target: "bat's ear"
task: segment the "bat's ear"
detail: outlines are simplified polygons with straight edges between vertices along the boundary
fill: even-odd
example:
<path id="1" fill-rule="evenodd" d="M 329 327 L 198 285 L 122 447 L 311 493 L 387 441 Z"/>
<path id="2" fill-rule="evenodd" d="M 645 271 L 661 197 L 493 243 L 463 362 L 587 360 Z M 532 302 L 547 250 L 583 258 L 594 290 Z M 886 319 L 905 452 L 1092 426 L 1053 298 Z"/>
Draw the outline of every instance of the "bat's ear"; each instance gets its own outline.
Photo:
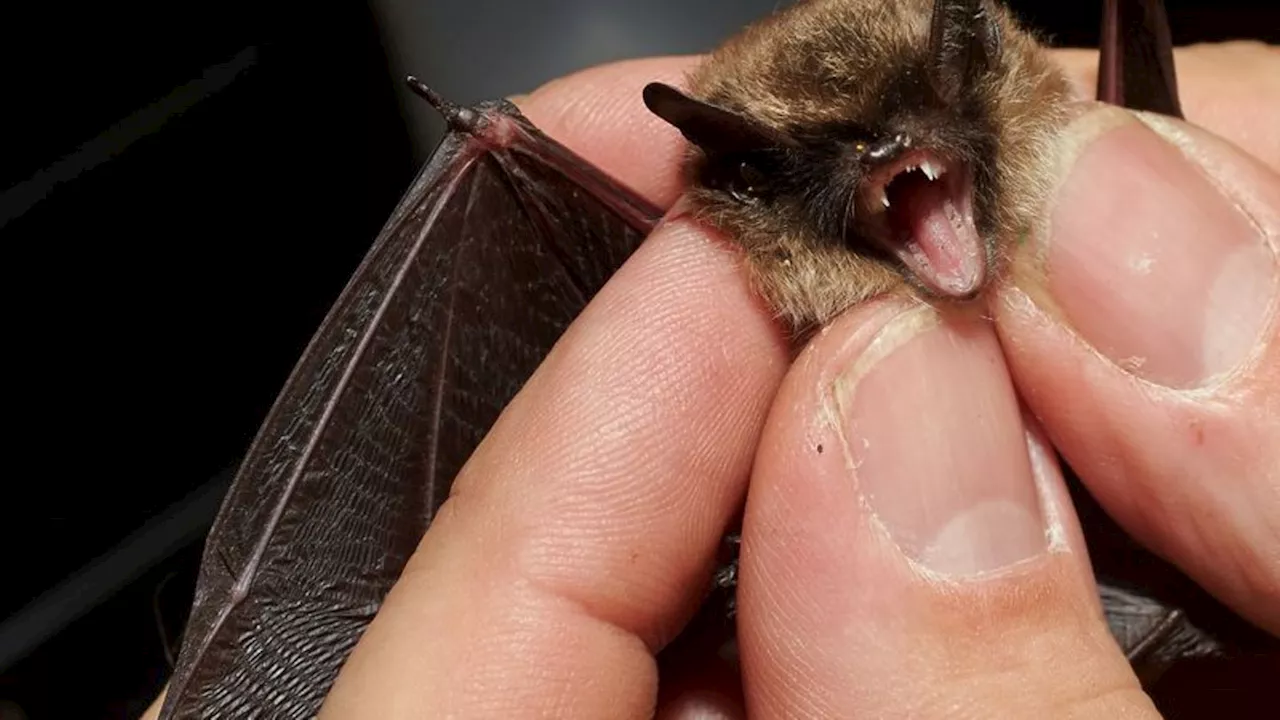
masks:
<path id="1" fill-rule="evenodd" d="M 786 144 L 784 139 L 772 130 L 736 113 L 690 97 L 671 86 L 660 83 L 651 83 L 644 88 L 643 97 L 645 104 L 652 112 L 680 130 L 687 139 L 707 152 L 727 154 L 752 151 Z"/>
<path id="2" fill-rule="evenodd" d="M 1105 0 L 1098 77 L 1098 100 L 1138 110 L 1152 111 L 1176 117 L 1183 117 L 1178 95 L 1172 37 L 1163 0 Z"/>
<path id="3" fill-rule="evenodd" d="M 990 0 L 934 0 L 930 37 L 930 56 L 928 69 L 930 82 L 941 99 L 948 104 L 956 102 L 971 83 L 996 62 L 1001 48 L 999 27 L 989 5 Z"/>

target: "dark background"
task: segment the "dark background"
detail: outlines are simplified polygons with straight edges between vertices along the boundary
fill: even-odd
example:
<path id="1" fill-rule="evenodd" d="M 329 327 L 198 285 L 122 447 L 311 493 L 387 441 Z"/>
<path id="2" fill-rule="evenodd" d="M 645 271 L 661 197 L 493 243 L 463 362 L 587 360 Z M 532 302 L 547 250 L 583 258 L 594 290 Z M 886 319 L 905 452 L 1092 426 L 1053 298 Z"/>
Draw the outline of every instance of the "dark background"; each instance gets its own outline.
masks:
<path id="1" fill-rule="evenodd" d="M 455 101 L 468 102 L 524 91 L 558 75 L 613 58 L 702 51 L 776 4 L 771 0 L 550 0 L 473 0 L 271 3 L 230 0 L 219 3 L 128 2 L 85 7 L 7 3 L 1 13 L 0 247 L 5 256 L 7 461 L 0 485 L 0 718 L 126 717 L 138 714 L 161 687 L 190 602 L 202 538 L 238 460 L 300 352 L 437 138 L 441 127 L 425 105 L 402 89 L 401 76 L 413 71 Z M 1260 3 L 1169 2 L 1177 43 L 1275 35 L 1280 17 Z M 1099 3 L 1012 3 L 1022 16 L 1061 45 L 1096 45 Z"/>

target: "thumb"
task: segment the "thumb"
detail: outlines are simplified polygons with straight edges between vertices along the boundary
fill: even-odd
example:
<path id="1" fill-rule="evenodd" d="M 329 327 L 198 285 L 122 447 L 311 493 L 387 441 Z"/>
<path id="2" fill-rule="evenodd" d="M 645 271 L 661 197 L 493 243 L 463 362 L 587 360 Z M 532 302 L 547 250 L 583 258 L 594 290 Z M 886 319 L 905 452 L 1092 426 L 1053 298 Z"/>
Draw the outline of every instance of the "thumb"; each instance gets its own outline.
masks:
<path id="1" fill-rule="evenodd" d="M 1022 413 L 992 326 L 978 317 L 948 315 L 906 299 L 887 299 L 858 308 L 815 339 L 796 362 L 779 392 L 758 450 L 744 523 L 739 596 L 739 629 L 746 696 L 751 716 L 921 717 L 1158 717 L 1105 625 L 1080 532 L 1050 447 Z"/>
<path id="2" fill-rule="evenodd" d="M 1062 133 L 1065 151 L 1050 213 L 1014 254 L 1012 282 L 1002 287 L 993 309 L 1013 377 L 1027 403 L 1094 498 L 1127 532 L 1263 629 L 1280 636 L 1280 288 L 1280 175 L 1230 144 L 1193 125 L 1166 118 L 1101 107 L 1078 117 Z"/>

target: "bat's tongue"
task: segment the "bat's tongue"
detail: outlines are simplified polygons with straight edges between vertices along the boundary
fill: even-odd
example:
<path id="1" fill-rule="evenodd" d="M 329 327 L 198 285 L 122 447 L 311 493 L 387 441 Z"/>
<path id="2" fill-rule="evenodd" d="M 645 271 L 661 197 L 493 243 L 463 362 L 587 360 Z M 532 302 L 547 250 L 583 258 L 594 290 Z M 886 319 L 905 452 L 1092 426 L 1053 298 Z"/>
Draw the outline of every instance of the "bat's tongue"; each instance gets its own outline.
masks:
<path id="1" fill-rule="evenodd" d="M 918 279 L 936 293 L 957 298 L 969 297 L 981 288 L 986 276 L 986 256 L 983 243 L 974 223 L 969 186 L 957 171 L 932 180 L 919 171 L 905 172 L 895 178 L 886 190 L 891 205 L 888 214 L 892 242 L 890 248 Z"/>

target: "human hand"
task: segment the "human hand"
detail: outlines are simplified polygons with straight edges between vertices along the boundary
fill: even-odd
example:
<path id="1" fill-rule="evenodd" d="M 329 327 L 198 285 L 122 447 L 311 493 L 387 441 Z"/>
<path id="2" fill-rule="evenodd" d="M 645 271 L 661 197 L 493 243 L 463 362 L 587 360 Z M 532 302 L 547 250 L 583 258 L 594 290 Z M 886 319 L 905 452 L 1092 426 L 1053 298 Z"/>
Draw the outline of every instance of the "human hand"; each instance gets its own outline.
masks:
<path id="1" fill-rule="evenodd" d="M 497 716 L 648 717 L 664 685 L 662 713 L 743 709 L 703 676 L 660 677 L 653 655 L 677 634 L 700 602 L 722 533 L 750 485 L 744 528 L 739 626 L 745 706 L 755 715 L 968 715 L 1149 716 L 1155 713 L 1105 628 L 1080 533 L 1047 446 L 1050 437 L 1104 504 L 1125 526 L 1261 627 L 1280 633 L 1280 380 L 1276 334 L 1276 245 L 1280 230 L 1280 140 L 1258 128 L 1280 113 L 1275 93 L 1254 91 L 1216 129 L 1257 155 L 1252 159 L 1197 130 L 1184 130 L 1193 155 L 1232 200 L 1227 203 L 1176 151 L 1140 125 L 1111 109 L 1084 117 L 1071 130 L 1080 148 L 1042 235 L 1020 252 L 1011 281 L 993 295 L 995 326 L 974 315 L 937 311 L 904 298 L 883 298 L 853 310 L 819 335 L 791 365 L 785 341 L 747 287 L 733 249 L 685 219 L 659 228 L 577 321 L 478 449 L 409 566 L 346 665 L 325 706 L 325 716 Z M 669 205 L 678 193 L 679 137 L 639 106 L 640 86 L 651 80 L 678 81 L 690 60 L 624 62 L 557 82 L 520 101 L 533 122 L 654 200 Z M 1179 59 L 1186 114 L 1216 103 L 1212 73 L 1201 77 Z"/>

